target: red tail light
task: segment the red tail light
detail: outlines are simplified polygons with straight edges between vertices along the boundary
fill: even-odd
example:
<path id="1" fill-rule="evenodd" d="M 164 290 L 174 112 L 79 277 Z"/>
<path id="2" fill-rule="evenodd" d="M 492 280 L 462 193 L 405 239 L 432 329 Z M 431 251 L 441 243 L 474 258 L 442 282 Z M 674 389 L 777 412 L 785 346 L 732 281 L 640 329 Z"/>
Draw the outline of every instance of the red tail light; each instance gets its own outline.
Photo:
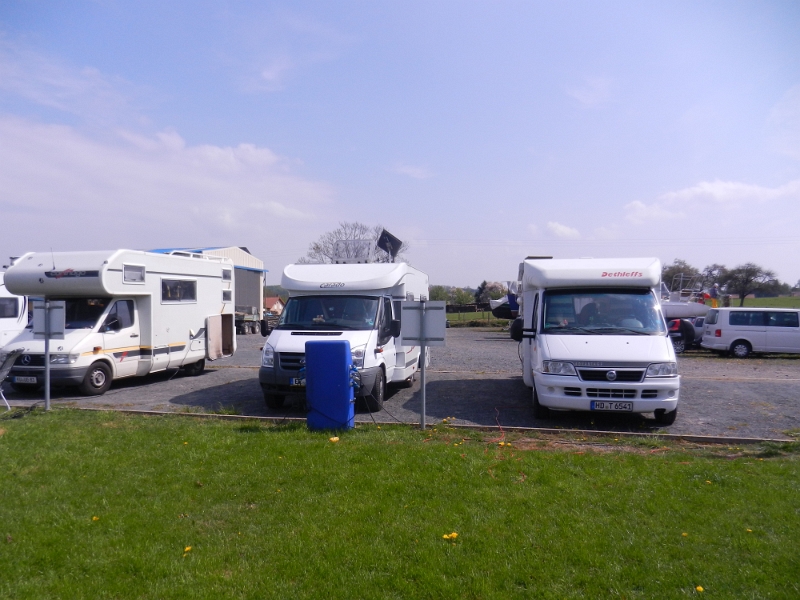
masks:
<path id="1" fill-rule="evenodd" d="M 714 336 L 718 338 L 721 337 L 721 329 L 716 329 L 714 335 Z"/>
<path id="2" fill-rule="evenodd" d="M 679 331 L 680 329 L 680 321 L 678 320 L 673 320 L 668 323 L 668 327 L 670 331 Z"/>

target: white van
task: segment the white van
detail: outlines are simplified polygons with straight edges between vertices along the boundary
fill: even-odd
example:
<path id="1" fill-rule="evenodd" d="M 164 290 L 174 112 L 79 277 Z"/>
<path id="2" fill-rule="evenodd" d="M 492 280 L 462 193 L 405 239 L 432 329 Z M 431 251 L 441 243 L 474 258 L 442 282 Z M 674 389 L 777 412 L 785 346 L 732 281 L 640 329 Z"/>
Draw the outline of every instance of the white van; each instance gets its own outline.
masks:
<path id="1" fill-rule="evenodd" d="M 551 410 L 568 410 L 635 413 L 654 413 L 659 424 L 670 425 L 676 419 L 680 384 L 675 355 L 661 311 L 658 294 L 662 264 L 655 258 L 609 259 L 526 259 L 520 266 L 522 326 L 513 337 L 521 342 L 524 383 L 532 388 L 534 417 L 546 418 Z"/>
<path id="2" fill-rule="evenodd" d="M 84 395 L 101 395 L 109 388 L 113 379 L 146 374 L 170 368 L 182 367 L 187 374 L 196 375 L 203 371 L 206 361 L 233 354 L 236 347 L 234 320 L 233 264 L 229 259 L 196 255 L 183 257 L 128 250 L 105 251 L 29 253 L 21 257 L 5 273 L 5 284 L 11 293 L 65 302 L 65 338 L 50 341 L 51 384 L 79 386 Z M 16 361 L 9 375 L 12 387 L 21 391 L 36 389 L 44 383 L 44 340 L 36 338 L 29 327 L 4 348 L 3 352 L 23 347 L 24 352 Z"/>
<path id="3" fill-rule="evenodd" d="M 740 359 L 749 356 L 752 352 L 767 353 L 800 353 L 800 312 L 796 309 L 734 308 L 719 308 L 710 310 L 706 316 L 701 346 L 716 352 L 729 352 Z"/>
<path id="4" fill-rule="evenodd" d="M 4 273 L 0 273 L 0 350 L 20 333 L 22 332 L 28 322 L 28 299 L 24 296 L 19 296 L 9 293 L 4 283 Z"/>
<path id="5" fill-rule="evenodd" d="M 305 395 L 305 381 L 302 370 L 305 364 L 305 343 L 310 340 L 349 340 L 354 365 L 360 373 L 361 385 L 359 392 L 360 399 L 370 411 L 380 410 L 383 404 L 386 383 L 412 382 L 419 367 L 420 346 L 400 346 L 400 302 L 404 300 L 420 300 L 421 296 L 428 297 L 428 276 L 405 263 L 368 263 L 364 264 L 293 264 L 286 267 L 282 276 L 281 286 L 289 291 L 289 297 L 278 324 L 269 334 L 263 349 L 259 380 L 267 406 L 271 408 L 281 408 L 287 395 Z"/>

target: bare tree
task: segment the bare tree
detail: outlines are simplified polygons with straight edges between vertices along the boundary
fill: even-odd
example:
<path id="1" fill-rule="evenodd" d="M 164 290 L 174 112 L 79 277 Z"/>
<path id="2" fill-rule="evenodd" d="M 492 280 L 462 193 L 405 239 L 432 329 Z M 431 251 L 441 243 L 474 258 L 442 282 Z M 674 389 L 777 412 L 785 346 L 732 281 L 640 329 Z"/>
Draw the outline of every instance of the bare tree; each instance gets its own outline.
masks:
<path id="1" fill-rule="evenodd" d="M 776 276 L 771 270 L 765 269 L 753 263 L 746 263 L 727 272 L 724 284 L 728 292 L 737 293 L 740 298 L 740 307 L 744 305 L 744 300 L 747 295 L 751 294 L 774 285 L 776 281 Z"/>
<path id="2" fill-rule="evenodd" d="M 385 251 L 377 247 L 377 241 L 384 229 L 381 225 L 371 227 L 358 222 L 340 222 L 338 228 L 322 235 L 316 242 L 312 242 L 306 255 L 297 261 L 306 264 L 332 263 L 337 258 L 366 259 L 370 262 L 388 263 L 392 261 L 392 257 Z M 403 242 L 395 261 L 400 262 L 406 261 L 400 254 L 409 250 L 408 243 Z"/>
<path id="3" fill-rule="evenodd" d="M 722 284 L 725 280 L 727 276 L 727 269 L 724 265 L 716 264 L 717 263 L 704 267 L 702 274 L 702 285 L 703 289 L 707 289 L 711 287 L 716 283 Z"/>

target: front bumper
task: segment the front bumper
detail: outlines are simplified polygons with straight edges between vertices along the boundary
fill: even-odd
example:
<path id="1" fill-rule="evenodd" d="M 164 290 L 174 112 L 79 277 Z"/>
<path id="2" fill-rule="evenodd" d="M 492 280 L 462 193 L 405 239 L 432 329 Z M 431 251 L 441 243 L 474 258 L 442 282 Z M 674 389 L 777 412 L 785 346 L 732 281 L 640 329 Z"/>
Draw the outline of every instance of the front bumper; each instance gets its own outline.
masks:
<path id="1" fill-rule="evenodd" d="M 296 386 L 290 384 L 291 379 L 299 376 L 297 371 L 285 371 L 279 368 L 267 368 L 263 366 L 259 368 L 259 383 L 263 392 L 278 395 L 300 395 L 305 396 L 306 392 L 305 386 Z M 360 385 L 357 395 L 362 396 L 370 394 L 374 386 L 377 373 L 382 367 L 379 366 L 363 369 L 359 369 L 360 379 Z"/>
<path id="2" fill-rule="evenodd" d="M 60 386 L 75 386 L 82 383 L 89 368 L 87 365 L 80 367 L 67 368 L 59 367 L 51 367 L 50 372 L 50 379 L 51 385 Z M 45 370 L 41 367 L 36 368 L 30 367 L 13 367 L 8 375 L 7 381 L 15 383 L 15 377 L 36 377 L 37 383 L 34 385 L 44 385 L 45 379 Z"/>
<path id="3" fill-rule="evenodd" d="M 661 409 L 671 412 L 677 407 L 679 399 L 680 377 L 646 378 L 640 383 L 612 383 L 597 381 L 583 381 L 576 376 L 551 375 L 534 372 L 534 382 L 539 402 L 543 406 L 559 410 L 568 410 L 591 411 L 591 404 L 594 400 L 632 402 L 632 413 L 649 413 Z"/>

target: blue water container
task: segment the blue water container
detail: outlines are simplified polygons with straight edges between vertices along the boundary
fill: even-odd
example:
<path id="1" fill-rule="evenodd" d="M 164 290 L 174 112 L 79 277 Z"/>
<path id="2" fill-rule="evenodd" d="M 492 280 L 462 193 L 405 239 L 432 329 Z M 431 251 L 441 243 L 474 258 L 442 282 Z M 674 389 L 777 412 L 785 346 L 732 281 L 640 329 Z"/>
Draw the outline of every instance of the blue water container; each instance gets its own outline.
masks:
<path id="1" fill-rule="evenodd" d="M 320 430 L 329 429 L 341 430 L 352 429 L 354 425 L 354 391 L 351 381 L 352 358 L 349 341 L 345 340 L 333 341 L 309 341 L 305 343 L 306 398 L 308 411 L 307 418 L 308 429 Z"/>

